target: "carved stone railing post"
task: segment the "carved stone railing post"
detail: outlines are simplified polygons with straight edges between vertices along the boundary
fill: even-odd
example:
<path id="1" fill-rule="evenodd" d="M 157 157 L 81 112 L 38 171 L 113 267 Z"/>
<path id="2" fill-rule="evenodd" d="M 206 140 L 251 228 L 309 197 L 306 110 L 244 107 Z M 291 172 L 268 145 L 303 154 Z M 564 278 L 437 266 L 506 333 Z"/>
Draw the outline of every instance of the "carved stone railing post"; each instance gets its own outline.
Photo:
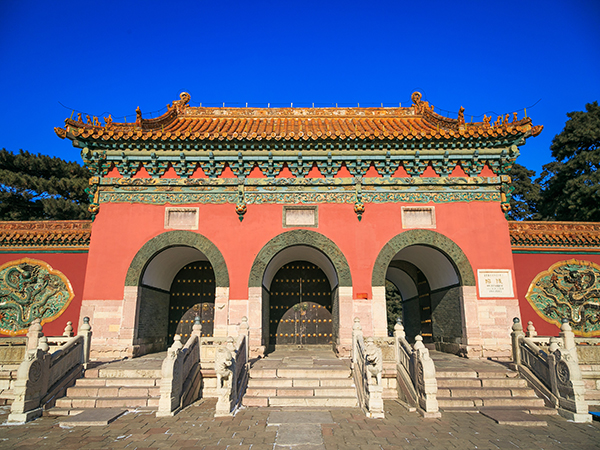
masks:
<path id="1" fill-rule="evenodd" d="M 83 366 L 87 369 L 90 357 L 91 341 L 92 334 L 89 317 L 83 317 L 83 324 L 79 328 L 78 332 L 78 336 L 83 336 Z"/>
<path id="2" fill-rule="evenodd" d="M 161 372 L 160 396 L 158 410 L 156 414 L 158 417 L 174 415 L 175 411 L 179 408 L 181 397 L 181 391 L 183 383 L 182 376 L 182 358 L 179 358 L 183 346 L 180 335 L 176 334 L 172 345 L 167 351 L 167 355 L 162 365 Z"/>
<path id="3" fill-rule="evenodd" d="M 175 335 L 173 344 L 167 351 L 167 355 L 163 362 L 161 370 L 160 395 L 158 409 L 156 413 L 157 417 L 173 416 L 186 406 L 198 399 L 201 383 L 200 359 L 201 355 L 201 332 L 202 328 L 199 316 L 196 315 L 190 336 L 184 347 L 181 341 L 181 335 Z"/>
<path id="4" fill-rule="evenodd" d="M 528 337 L 533 337 L 537 336 L 537 331 L 536 331 L 532 321 L 528 321 L 528 323 L 526 335 Z"/>
<path id="5" fill-rule="evenodd" d="M 519 347 L 519 343 L 521 339 L 525 336 L 522 325 L 519 318 L 515 317 L 513 320 L 512 333 L 511 332 L 512 348 L 512 353 L 513 361 L 517 366 L 521 364 L 521 352 Z"/>
<path id="6" fill-rule="evenodd" d="M 382 376 L 383 368 L 383 357 L 381 348 L 376 345 L 372 337 L 366 339 L 365 348 L 365 364 L 367 379 L 367 415 L 372 418 L 384 418 L 383 399 L 382 397 L 383 393 Z"/>
<path id="7" fill-rule="evenodd" d="M 415 343 L 413 347 L 413 356 L 411 360 L 411 375 L 417 391 L 419 395 L 419 405 L 422 410 L 425 417 L 434 418 L 441 416 L 437 400 L 437 384 L 435 366 L 433 360 L 430 358 L 429 351 L 424 345 L 422 335 L 415 336 Z"/>
<path id="8" fill-rule="evenodd" d="M 11 412 L 8 417 L 8 422 L 26 422 L 41 416 L 43 411 L 40 405 L 42 397 L 46 394 L 49 378 L 49 370 L 51 358 L 47 351 L 49 347 L 42 331 L 42 327 L 39 319 L 35 319 L 29 329 L 27 335 L 27 349 L 25 353 L 24 358 L 17 371 L 17 376 L 14 386 L 14 393 L 15 397 L 11 407 Z"/>
<path id="9" fill-rule="evenodd" d="M 551 340 L 548 361 L 552 391 L 559 400 L 559 413 L 560 415 L 576 422 L 590 422 L 592 418 L 588 410 L 588 406 L 585 400 L 585 387 L 578 360 L 573 333 L 567 319 L 563 319 L 559 335 L 559 339 Z M 557 341 L 562 341 L 563 347 L 560 348 Z"/>
<path id="10" fill-rule="evenodd" d="M 357 352 L 357 347 L 358 339 L 363 337 L 362 329 L 359 318 L 355 317 L 352 330 L 352 339 L 353 343 L 352 350 L 352 361 L 353 365 L 356 364 Z"/>
<path id="11" fill-rule="evenodd" d="M 63 336 L 67 337 L 71 337 L 74 335 L 73 331 L 72 322 L 70 321 L 68 321 L 63 333 Z"/>
<path id="12" fill-rule="evenodd" d="M 236 372 L 236 351 L 233 337 L 229 336 L 226 345 L 219 347 L 215 354 L 215 371 L 217 379 L 217 402 L 216 406 L 215 417 L 228 416 L 232 414 L 232 401 L 237 397 L 235 376 Z"/>
<path id="13" fill-rule="evenodd" d="M 513 354 L 513 359 L 520 374 L 526 378 L 534 388 L 548 399 L 551 404 L 557 407 L 560 415 L 576 422 L 590 422 L 592 418 L 588 411 L 588 407 L 584 398 L 585 388 L 578 360 L 574 335 L 567 320 L 563 318 L 559 337 L 537 337 L 528 329 L 528 337 L 523 332 L 519 319 L 515 318 L 512 332 Z M 548 344 L 547 352 L 541 349 L 538 344 Z"/>
<path id="14" fill-rule="evenodd" d="M 352 333 L 352 372 L 355 383 L 359 405 L 368 417 L 373 418 L 384 418 L 382 392 L 383 394 L 382 377 L 383 359 L 381 350 L 375 343 L 372 337 L 367 338 L 366 343 L 364 338 L 359 318 L 355 318 Z"/>
<path id="15" fill-rule="evenodd" d="M 44 406 L 53 404 L 54 399 L 65 391 L 83 372 L 83 366 L 87 361 L 84 349 L 85 336 L 74 336 L 65 341 L 64 336 L 50 338 L 53 343 L 59 342 L 64 343 L 50 355 L 48 339 L 43 333 L 38 319 L 31 326 L 28 334 L 28 349 L 25 353 L 24 359 L 17 371 L 17 376 L 14 387 L 15 398 L 8 418 L 8 422 L 25 422 L 35 419 L 42 414 Z M 87 327 L 88 341 L 91 334 L 89 323 Z M 33 349 L 29 348 L 36 341 L 37 347 Z"/>
<path id="16" fill-rule="evenodd" d="M 43 335 L 41 323 L 41 319 L 35 319 L 32 323 L 28 330 L 27 337 L 27 351 L 37 349 L 38 345 L 39 338 Z"/>
<path id="17" fill-rule="evenodd" d="M 248 318 L 245 316 L 241 318 L 241 322 L 239 326 L 238 334 L 241 338 L 241 336 L 245 336 L 245 340 L 246 344 L 245 346 L 246 352 L 246 362 L 250 361 L 249 360 L 249 332 L 250 334 Z"/>

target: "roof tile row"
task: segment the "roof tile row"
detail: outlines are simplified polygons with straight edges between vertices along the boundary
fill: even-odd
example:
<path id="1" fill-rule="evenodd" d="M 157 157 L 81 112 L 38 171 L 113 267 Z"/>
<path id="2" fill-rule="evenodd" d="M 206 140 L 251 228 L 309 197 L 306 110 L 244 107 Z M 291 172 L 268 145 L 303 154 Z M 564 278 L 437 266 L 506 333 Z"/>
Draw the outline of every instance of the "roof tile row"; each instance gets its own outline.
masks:
<path id="1" fill-rule="evenodd" d="M 224 140 L 301 140 L 338 139 L 401 140 L 491 138 L 507 136 L 536 135 L 541 132 L 543 126 L 532 126 L 529 118 L 517 119 L 515 114 L 511 123 L 508 115 L 499 118 L 493 125 L 487 117 L 482 123 L 465 123 L 462 107 L 458 119 L 449 119 L 436 114 L 427 102 L 421 102 L 419 93 L 414 94 L 412 107 L 398 108 L 210 108 L 189 106 L 189 94 L 181 93 L 181 100 L 175 102 L 162 117 L 144 120 L 138 108 L 138 120 L 134 123 L 115 123 L 110 116 L 105 119 L 105 126 L 100 125 L 98 118 L 88 119 L 86 124 L 79 115 L 78 120 L 66 119 L 66 128 L 55 128 L 56 133 L 61 137 L 101 140 Z"/>

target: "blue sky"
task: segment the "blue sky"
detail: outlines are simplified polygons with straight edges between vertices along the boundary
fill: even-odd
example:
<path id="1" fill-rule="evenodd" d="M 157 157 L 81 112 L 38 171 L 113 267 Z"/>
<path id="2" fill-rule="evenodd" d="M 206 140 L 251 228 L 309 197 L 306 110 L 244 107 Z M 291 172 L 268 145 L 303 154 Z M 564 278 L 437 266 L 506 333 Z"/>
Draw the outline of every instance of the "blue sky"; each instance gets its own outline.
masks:
<path id="1" fill-rule="evenodd" d="M 584 110 L 585 104 L 600 98 L 600 2 L 594 0 L 485 2 L 481 1 L 362 2 L 352 1 L 253 2 L 177 1 L 56 1 L 1 0 L 0 5 L 0 146 L 12 151 L 23 149 L 81 162 L 78 150 L 56 136 L 52 128 L 62 125 L 72 109 L 99 116 L 111 113 L 115 121 L 126 115 L 132 121 L 138 105 L 146 117 L 177 98 L 182 90 L 191 93 L 191 105 L 281 105 L 357 105 L 410 105 L 410 94 L 418 89 L 437 110 L 447 110 L 452 118 L 463 105 L 467 120 L 520 110 L 521 118 L 524 106 L 535 124 L 544 124 L 544 132 L 521 149 L 520 163 L 538 172 L 551 158 L 549 147 L 554 136 L 562 130 L 569 111 Z"/>

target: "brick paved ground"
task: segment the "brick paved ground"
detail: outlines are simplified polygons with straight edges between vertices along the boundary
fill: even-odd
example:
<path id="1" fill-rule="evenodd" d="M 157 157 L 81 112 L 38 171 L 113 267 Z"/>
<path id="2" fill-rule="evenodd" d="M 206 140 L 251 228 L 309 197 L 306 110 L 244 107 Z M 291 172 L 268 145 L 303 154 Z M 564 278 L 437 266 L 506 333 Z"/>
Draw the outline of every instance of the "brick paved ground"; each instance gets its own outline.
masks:
<path id="1" fill-rule="evenodd" d="M 584 424 L 570 423 L 557 416 L 547 416 L 548 426 L 529 428 L 500 426 L 479 414 L 465 413 L 445 413 L 441 419 L 427 420 L 407 411 L 396 402 L 389 401 L 385 403 L 386 420 L 366 419 L 358 409 L 337 409 L 329 410 L 334 423 L 321 423 L 322 445 L 296 447 L 276 445 L 278 431 L 283 425 L 269 425 L 269 416 L 273 409 L 263 408 L 250 408 L 241 410 L 232 418 L 213 418 L 214 400 L 199 401 L 173 418 L 156 418 L 152 412 L 127 413 L 108 426 L 61 428 L 57 417 L 44 417 L 25 425 L 0 425 L 0 449 L 38 449 L 42 448 L 66 450 L 75 449 L 164 449 L 245 450 L 282 450 L 288 448 L 312 450 L 323 449 L 343 449 L 378 450 L 407 448 L 414 449 L 571 449 L 582 450 L 600 448 L 600 423 Z M 8 409 L 3 406 L 0 410 L 0 422 L 5 423 Z"/>

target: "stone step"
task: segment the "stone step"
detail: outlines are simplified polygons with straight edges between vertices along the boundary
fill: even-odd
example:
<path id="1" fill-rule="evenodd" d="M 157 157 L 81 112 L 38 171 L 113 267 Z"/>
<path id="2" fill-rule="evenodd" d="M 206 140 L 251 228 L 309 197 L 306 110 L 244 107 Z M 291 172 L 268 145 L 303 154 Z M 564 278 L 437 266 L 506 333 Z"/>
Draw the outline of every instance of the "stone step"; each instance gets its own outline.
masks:
<path id="1" fill-rule="evenodd" d="M 525 379 L 513 377 L 508 378 L 487 378 L 481 379 L 482 387 L 487 388 L 523 388 L 528 387 L 527 381 Z"/>
<path id="2" fill-rule="evenodd" d="M 545 406 L 545 403 L 543 399 L 535 397 L 512 397 L 508 398 L 483 398 L 483 406 L 507 406 L 523 408 L 534 407 L 540 408 Z"/>
<path id="3" fill-rule="evenodd" d="M 267 387 L 271 388 L 300 387 L 353 387 L 354 383 L 353 378 L 326 378 L 322 379 L 304 378 L 249 378 L 248 387 Z"/>
<path id="4" fill-rule="evenodd" d="M 474 388 L 478 388 L 482 386 L 482 380 L 478 378 L 454 378 L 438 377 L 436 376 L 438 388 L 452 388 L 457 387 Z"/>
<path id="5" fill-rule="evenodd" d="M 442 371 L 436 369 L 436 378 L 442 378 L 463 379 L 467 378 L 472 379 L 478 379 L 478 374 L 474 371 Z"/>
<path id="6" fill-rule="evenodd" d="M 76 387 L 113 387 L 115 386 L 120 387 L 151 387 L 160 386 L 160 378 L 81 378 L 76 380 Z"/>
<path id="7" fill-rule="evenodd" d="M 320 379 L 327 378 L 351 378 L 351 372 L 350 368 L 329 368 L 325 369 L 319 368 L 304 368 L 300 367 L 296 368 L 287 367 L 276 369 L 276 374 L 278 378 L 316 378 Z"/>
<path id="8" fill-rule="evenodd" d="M 438 396 L 437 399 L 439 408 L 443 409 L 450 408 L 475 408 L 483 405 L 482 399 L 468 399 L 444 398 Z"/>
<path id="9" fill-rule="evenodd" d="M 465 388 L 461 387 L 445 388 L 438 388 L 437 398 L 478 398 L 511 397 L 536 397 L 535 393 L 532 389 L 526 388 L 502 389 L 498 388 Z"/>
<path id="10" fill-rule="evenodd" d="M 484 379 L 476 378 L 443 378 L 437 377 L 437 381 L 438 387 L 449 388 L 457 387 L 472 388 L 477 388 L 481 387 L 488 388 L 520 388 L 528 386 L 526 380 L 518 378 L 482 378 Z"/>
<path id="11" fill-rule="evenodd" d="M 159 398 L 153 398 L 143 397 L 139 398 L 133 397 L 90 398 L 72 397 L 64 397 L 56 400 L 56 408 L 80 409 L 99 408 L 111 408 L 116 407 L 129 408 L 150 407 L 157 408 L 158 406 Z"/>
<path id="12" fill-rule="evenodd" d="M 107 386 L 93 387 L 86 386 L 82 387 L 77 385 L 67 389 L 67 396 L 72 397 L 98 397 L 102 398 L 117 397 L 160 397 L 160 387 L 157 386 L 147 387 L 114 386 L 114 387 Z"/>
<path id="13" fill-rule="evenodd" d="M 517 378 L 518 376 L 518 372 L 514 371 L 504 370 L 506 371 L 482 371 L 478 372 L 478 377 L 483 379 L 490 378 L 496 378 L 500 379 L 505 378 Z"/>
<path id="14" fill-rule="evenodd" d="M 543 408 L 545 405 L 544 400 L 536 397 L 513 397 L 491 398 L 459 398 L 437 397 L 439 407 L 443 409 L 450 407 L 458 407 L 462 408 L 467 407 L 479 407 L 483 406 L 504 407 L 502 406 L 513 407 L 518 409 L 537 408 Z"/>
<path id="15" fill-rule="evenodd" d="M 353 397 L 312 397 L 308 398 L 294 397 L 268 397 L 268 406 L 283 407 L 358 407 L 358 402 L 355 396 Z"/>
<path id="16" fill-rule="evenodd" d="M 90 374 L 90 378 L 155 378 L 161 378 L 162 374 L 160 369 L 96 369 L 97 375 L 96 377 Z M 88 377 L 88 371 L 86 371 L 86 377 Z"/>
<path id="17" fill-rule="evenodd" d="M 436 378 L 452 378 L 456 379 L 458 378 L 462 379 L 466 378 L 475 379 L 477 378 L 482 379 L 494 379 L 517 378 L 519 373 L 507 370 L 503 371 L 441 371 L 443 370 L 437 371 L 436 369 Z"/>
<path id="18" fill-rule="evenodd" d="M 255 387 L 247 387 L 245 396 L 264 397 L 356 397 L 356 391 L 354 387 L 347 388 L 341 387 L 314 388 L 294 387 L 281 388 Z"/>

